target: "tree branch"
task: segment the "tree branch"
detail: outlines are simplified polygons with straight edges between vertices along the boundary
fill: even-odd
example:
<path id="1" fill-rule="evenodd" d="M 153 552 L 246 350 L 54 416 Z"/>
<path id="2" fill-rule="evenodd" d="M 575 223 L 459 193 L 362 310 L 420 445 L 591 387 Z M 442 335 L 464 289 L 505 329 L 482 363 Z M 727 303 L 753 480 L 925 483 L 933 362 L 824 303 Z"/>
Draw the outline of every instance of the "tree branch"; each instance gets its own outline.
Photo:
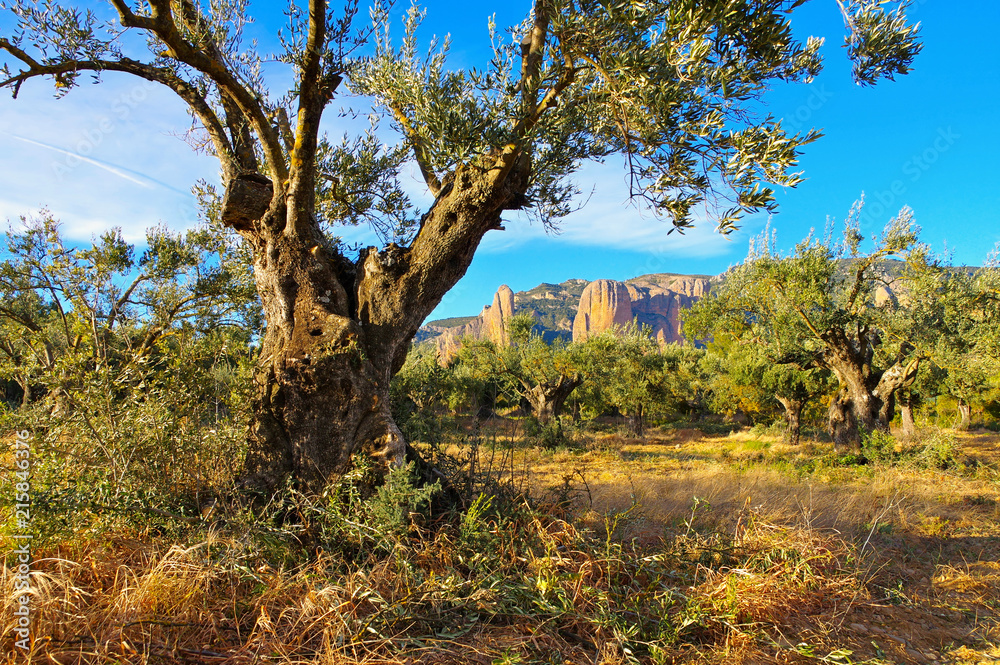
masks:
<path id="1" fill-rule="evenodd" d="M 882 399 L 886 399 L 894 392 L 913 383 L 916 378 L 921 359 L 919 355 L 906 362 L 900 360 L 882 374 L 875 388 L 872 392 Z"/>
<path id="2" fill-rule="evenodd" d="M 150 18 L 136 15 L 124 0 L 110 0 L 112 5 L 118 13 L 121 24 L 125 27 L 133 27 L 145 30 L 153 30 L 153 22 Z"/>
<path id="3" fill-rule="evenodd" d="M 169 0 L 151 0 L 152 25 L 148 29 L 165 43 L 170 56 L 204 74 L 213 80 L 223 95 L 227 95 L 233 100 L 250 123 L 261 142 L 271 172 L 275 198 L 283 199 L 288 175 L 288 169 L 277 133 L 270 123 L 256 95 L 241 84 L 227 66 L 218 58 L 187 42 L 180 33 L 172 15 Z"/>
<path id="4" fill-rule="evenodd" d="M 522 92 L 522 107 L 524 119 L 533 116 L 537 109 L 537 97 L 540 84 L 540 75 L 549 23 L 549 15 L 544 0 L 536 0 L 534 6 L 534 19 L 531 30 L 525 37 L 521 44 L 522 54 L 521 88 Z"/>
<path id="5" fill-rule="evenodd" d="M 340 79 L 331 84 L 323 79 L 322 59 L 327 37 L 326 0 L 309 0 L 309 25 L 299 82 L 299 105 L 295 137 L 290 159 L 290 179 L 288 193 L 290 212 L 285 232 L 298 237 L 306 237 L 315 206 L 316 167 L 315 162 L 318 140 L 319 127 L 323 111 Z"/>
<path id="6" fill-rule="evenodd" d="M 387 106 L 395 119 L 399 124 L 410 142 L 414 155 L 422 176 L 432 194 L 436 197 L 441 193 L 442 183 L 432 169 L 430 157 L 423 139 L 417 132 L 401 108 L 390 102 Z"/>
<path id="7" fill-rule="evenodd" d="M 71 60 L 45 65 L 39 63 L 4 38 L 0 38 L 0 47 L 28 66 L 27 70 L 0 82 L 0 87 L 15 86 L 15 92 L 25 80 L 41 76 L 52 76 L 57 78 L 62 75 L 82 71 L 114 71 L 126 73 L 164 85 L 174 91 L 196 115 L 209 134 L 227 180 L 238 174 L 233 150 L 221 122 L 209 104 L 195 87 L 168 69 L 126 58 L 119 60 Z"/>
<path id="8" fill-rule="evenodd" d="M 116 301 L 109 313 L 105 329 L 109 331 L 113 330 L 118 317 L 122 309 L 135 289 L 144 281 L 149 277 L 145 274 L 139 274 Z"/>
<path id="9" fill-rule="evenodd" d="M 37 333 L 42 331 L 42 328 L 32 319 L 21 315 L 14 311 L 6 307 L 0 306 L 0 314 L 17 323 L 29 330 Z"/>

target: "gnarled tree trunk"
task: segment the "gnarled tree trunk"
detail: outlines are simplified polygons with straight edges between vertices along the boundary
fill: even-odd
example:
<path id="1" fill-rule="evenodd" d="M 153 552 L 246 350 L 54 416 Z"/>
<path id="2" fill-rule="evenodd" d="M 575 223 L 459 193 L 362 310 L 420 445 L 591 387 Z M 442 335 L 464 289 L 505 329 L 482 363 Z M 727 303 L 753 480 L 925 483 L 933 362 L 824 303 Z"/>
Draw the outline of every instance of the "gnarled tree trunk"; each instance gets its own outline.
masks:
<path id="1" fill-rule="evenodd" d="M 267 323 L 256 380 L 257 395 L 244 476 L 250 485 L 271 493 L 292 477 L 300 487 L 316 491 L 347 469 L 352 455 L 361 450 L 392 466 L 417 457 L 408 447 L 389 410 L 389 380 L 401 368 L 416 330 L 449 289 L 463 276 L 481 239 L 489 229 L 500 228 L 500 212 L 523 203 L 524 179 L 516 169 L 499 182 L 481 168 L 458 168 L 453 184 L 443 188 L 410 247 L 391 245 L 380 251 L 368 247 L 354 264 L 324 245 L 312 221 L 297 219 L 299 211 L 275 199 L 259 221 L 251 221 L 257 209 L 240 210 L 241 196 L 227 197 L 228 222 L 252 242 L 255 259 L 255 275 Z M 290 227 L 299 227 L 299 233 L 287 233 Z"/>
<path id="2" fill-rule="evenodd" d="M 569 377 L 561 374 L 556 381 L 541 383 L 534 386 L 525 385 L 524 395 L 530 404 L 534 415 L 540 423 L 545 424 L 549 423 L 561 413 L 566 400 L 575 388 L 582 384 L 582 378 L 578 376 Z"/>
<path id="3" fill-rule="evenodd" d="M 873 367 L 874 347 L 878 342 L 867 333 L 861 334 L 857 340 L 852 340 L 841 329 L 831 329 L 822 337 L 827 346 L 823 362 L 836 375 L 841 387 L 831 402 L 828 414 L 829 430 L 836 448 L 860 448 L 864 434 L 875 431 L 888 432 L 895 407 L 895 392 L 915 381 L 920 357 L 908 356 L 909 346 L 901 347 L 898 360 L 883 372 Z"/>
<path id="4" fill-rule="evenodd" d="M 776 399 L 781 403 L 785 411 L 785 418 L 787 427 L 786 432 L 786 440 L 793 445 L 798 445 L 800 441 L 801 413 L 805 405 L 805 400 L 775 395 Z"/>

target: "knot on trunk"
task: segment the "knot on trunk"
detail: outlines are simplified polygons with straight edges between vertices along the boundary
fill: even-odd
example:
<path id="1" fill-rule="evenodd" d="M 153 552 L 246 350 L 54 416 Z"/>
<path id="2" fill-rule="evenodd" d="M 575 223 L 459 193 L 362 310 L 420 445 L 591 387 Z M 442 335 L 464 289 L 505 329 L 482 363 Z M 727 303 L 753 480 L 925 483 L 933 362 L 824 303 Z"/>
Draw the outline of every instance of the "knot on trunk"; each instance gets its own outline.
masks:
<path id="1" fill-rule="evenodd" d="M 267 177 L 256 173 L 241 174 L 230 181 L 227 186 L 222 209 L 222 223 L 238 231 L 250 229 L 256 221 L 262 218 L 269 208 L 273 195 L 273 185 Z"/>

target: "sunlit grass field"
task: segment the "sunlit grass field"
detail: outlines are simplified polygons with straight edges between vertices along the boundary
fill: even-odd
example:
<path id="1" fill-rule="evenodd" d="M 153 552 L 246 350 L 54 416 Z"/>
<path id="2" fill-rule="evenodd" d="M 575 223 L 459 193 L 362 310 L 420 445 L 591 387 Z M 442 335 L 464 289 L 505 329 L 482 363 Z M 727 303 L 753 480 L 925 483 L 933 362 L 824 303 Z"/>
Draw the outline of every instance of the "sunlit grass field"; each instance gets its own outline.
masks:
<path id="1" fill-rule="evenodd" d="M 865 462 L 834 452 L 830 444 L 808 440 L 794 448 L 765 433 L 703 434 L 699 429 L 650 429 L 644 439 L 567 427 L 558 446 L 542 447 L 512 418 L 449 430 L 435 453 L 451 462 L 454 481 L 472 499 L 463 514 L 429 520 L 417 513 L 357 521 L 350 497 L 331 503 L 317 500 L 253 509 L 224 498 L 209 519 L 174 521 L 163 515 L 108 522 L 95 517 L 90 527 L 50 539 L 34 551 L 31 662 L 75 663 L 976 663 L 1000 660 L 1000 437 L 992 433 L 926 432 L 922 439 L 889 443 L 882 460 Z M 26 660 L 13 646 L 14 568 L 9 557 L 4 572 L 3 652 L 10 663 Z M 398 488 L 374 498 L 374 505 L 392 506 L 413 498 L 413 488 Z"/>

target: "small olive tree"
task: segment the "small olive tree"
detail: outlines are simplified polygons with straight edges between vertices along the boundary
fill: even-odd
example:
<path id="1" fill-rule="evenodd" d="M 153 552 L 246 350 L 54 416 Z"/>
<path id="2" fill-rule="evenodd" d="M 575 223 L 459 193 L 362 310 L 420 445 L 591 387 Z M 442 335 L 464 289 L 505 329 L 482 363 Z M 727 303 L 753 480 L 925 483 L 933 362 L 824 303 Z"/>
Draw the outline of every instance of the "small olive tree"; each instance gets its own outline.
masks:
<path id="1" fill-rule="evenodd" d="M 467 342 L 460 357 L 476 369 L 486 378 L 491 378 L 507 388 L 512 393 L 530 404 L 534 417 L 545 426 L 560 415 L 567 399 L 584 380 L 572 350 L 560 339 L 549 345 L 534 329 L 534 319 L 530 314 L 522 313 L 511 318 L 508 324 L 510 343 L 507 347 L 487 340 Z"/>

